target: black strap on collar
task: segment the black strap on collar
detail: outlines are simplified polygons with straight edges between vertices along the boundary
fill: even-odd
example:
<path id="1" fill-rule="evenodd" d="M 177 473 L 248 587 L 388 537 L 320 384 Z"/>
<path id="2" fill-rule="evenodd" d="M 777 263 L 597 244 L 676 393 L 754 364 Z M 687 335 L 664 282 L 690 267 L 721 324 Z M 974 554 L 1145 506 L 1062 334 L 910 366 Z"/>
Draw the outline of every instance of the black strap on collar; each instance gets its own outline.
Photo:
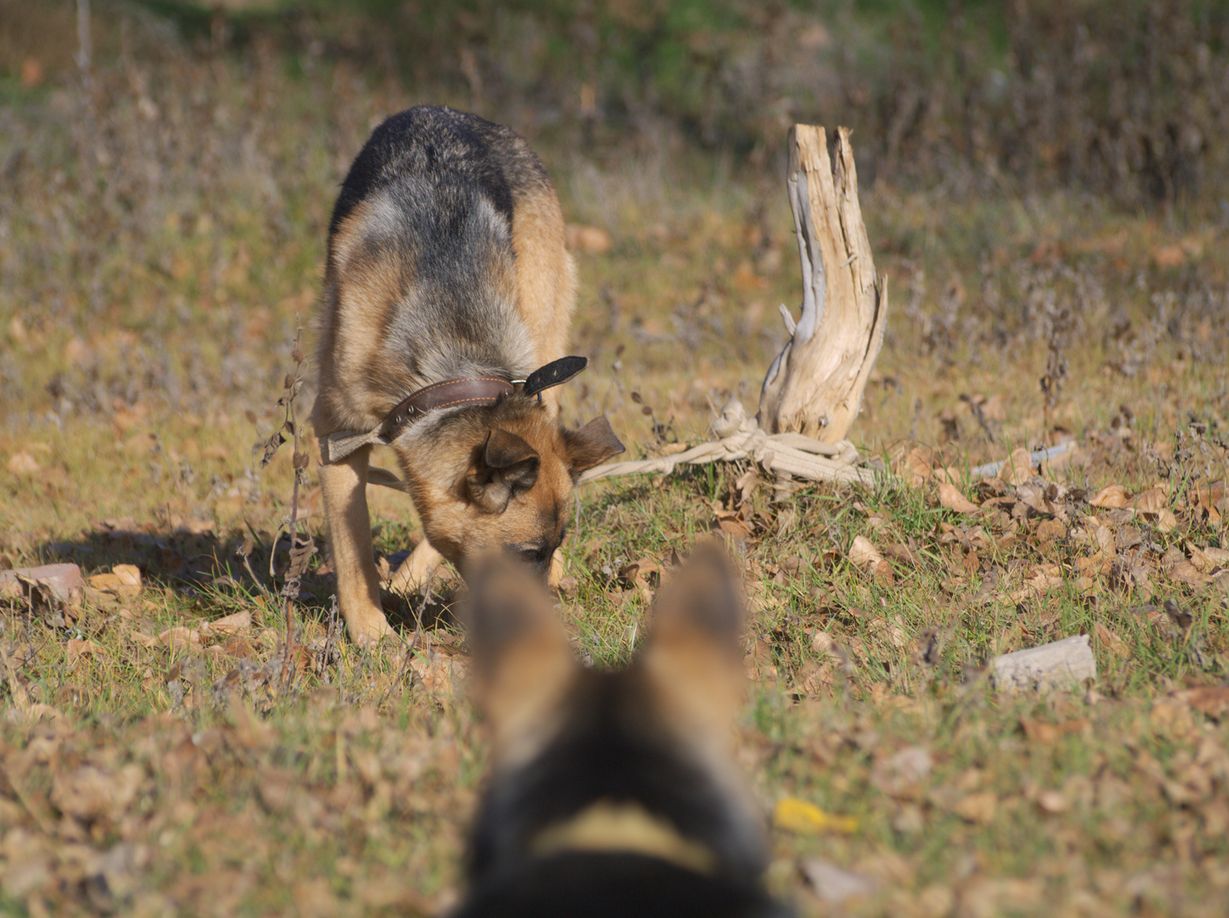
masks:
<path id="1" fill-rule="evenodd" d="M 526 396 L 533 396 L 545 390 L 559 385 L 567 381 L 585 369 L 587 365 L 587 358 L 580 356 L 566 356 L 549 363 L 536 370 L 526 378 L 522 391 Z"/>

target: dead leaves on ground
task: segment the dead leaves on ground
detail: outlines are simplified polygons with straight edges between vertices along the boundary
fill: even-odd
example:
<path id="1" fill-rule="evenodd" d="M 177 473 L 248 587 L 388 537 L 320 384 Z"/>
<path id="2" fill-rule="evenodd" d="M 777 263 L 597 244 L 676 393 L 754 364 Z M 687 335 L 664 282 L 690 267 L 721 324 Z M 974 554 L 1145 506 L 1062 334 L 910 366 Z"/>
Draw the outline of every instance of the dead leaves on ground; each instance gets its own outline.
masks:
<path id="1" fill-rule="evenodd" d="M 180 650 L 203 647 L 214 641 L 221 640 L 248 632 L 252 625 L 251 613 L 245 609 L 230 615 L 192 627 L 184 625 L 176 625 L 162 631 L 156 636 L 151 636 L 135 629 L 128 634 L 132 640 L 144 647 L 161 647 Z"/>
<path id="2" fill-rule="evenodd" d="M 46 720 L 0 736 L 0 886 L 36 914 L 84 910 L 107 913 L 167 913 L 184 910 L 229 913 L 263 900 L 259 910 L 284 911 L 281 892 L 262 900 L 248 873 L 227 874 L 237 851 L 245 864 L 275 861 L 291 876 L 319 876 L 317 852 L 356 832 L 400 864 L 396 871 L 373 864 L 345 896 L 339 892 L 358 871 L 329 859 L 334 879 L 313 893 L 311 908 L 331 914 L 342 908 L 434 914 L 448 903 L 439 892 L 423 896 L 417 883 L 405 883 L 406 869 L 420 876 L 448 869 L 437 853 L 413 842 L 424 829 L 456 849 L 461 831 L 453 813 L 472 807 L 472 791 L 454 780 L 461 763 L 456 732 L 449 718 L 404 729 L 367 708 L 339 705 L 335 692 L 309 699 L 322 742 L 304 746 L 239 703 L 212 725 L 195 725 L 179 718 L 155 715 L 127 725 L 74 726 Z M 150 866 L 190 862 L 211 864 L 208 875 L 184 869 L 151 883 Z M 427 794 L 439 809 L 420 804 Z M 285 748 L 300 750 L 287 761 Z"/>
<path id="3" fill-rule="evenodd" d="M 1069 580 L 1083 594 L 1092 595 L 1104 588 L 1130 592 L 1147 599 L 1163 582 L 1196 591 L 1216 583 L 1229 591 L 1229 554 L 1223 548 L 1188 536 L 1176 544 L 1172 541 L 1184 521 L 1189 530 L 1219 519 L 1218 502 L 1225 498 L 1220 483 L 1190 485 L 1171 496 L 1171 486 L 1162 480 L 1133 493 L 1121 484 L 1110 484 L 1090 495 L 1079 489 L 1038 477 L 1026 451 L 1018 450 L 1000 465 L 995 476 L 972 483 L 972 498 L 960 486 L 957 468 L 941 466 L 937 452 L 916 446 L 901 457 L 896 469 L 914 485 L 931 489 L 933 504 L 955 514 L 955 521 L 939 523 L 939 543 L 952 547 L 954 564 L 947 584 L 953 589 L 977 575 L 1007 582 L 998 595 L 1012 604 L 1043 596 Z M 882 555 L 860 535 L 849 555 L 857 567 L 874 572 Z M 1027 555 L 1041 556 L 1041 562 L 1022 560 Z"/>
<path id="4" fill-rule="evenodd" d="M 90 577 L 88 582 L 91 589 L 105 593 L 109 593 L 119 597 L 129 597 L 138 595 L 142 588 L 142 580 L 140 571 L 136 566 L 129 564 L 118 564 L 113 566 L 110 572 L 97 574 Z"/>

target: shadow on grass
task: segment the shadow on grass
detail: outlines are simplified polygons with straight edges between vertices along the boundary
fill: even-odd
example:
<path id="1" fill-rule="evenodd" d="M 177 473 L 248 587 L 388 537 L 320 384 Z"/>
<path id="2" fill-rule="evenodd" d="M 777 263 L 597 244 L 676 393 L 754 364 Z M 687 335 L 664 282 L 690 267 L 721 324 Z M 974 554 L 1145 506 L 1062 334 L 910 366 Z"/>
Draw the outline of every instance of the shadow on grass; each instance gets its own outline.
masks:
<path id="1" fill-rule="evenodd" d="M 157 585 L 194 604 L 200 602 L 215 606 L 219 597 L 241 605 L 261 595 L 276 599 L 284 585 L 290 554 L 290 535 L 234 529 L 222 532 L 206 529 L 135 527 L 102 527 L 74 539 L 47 542 L 41 546 L 38 554 L 49 562 L 74 562 L 88 575 L 122 563 L 138 566 L 146 583 Z M 419 629 L 455 626 L 452 606 L 458 592 L 453 584 L 448 584 L 421 594 L 405 597 L 382 591 L 382 604 L 391 624 L 408 635 Z M 333 613 L 335 578 L 326 562 L 324 540 L 300 535 L 311 540 L 311 554 L 301 578 L 296 607 L 303 618 L 327 623 Z M 393 570 L 409 552 L 398 552 L 387 557 Z"/>

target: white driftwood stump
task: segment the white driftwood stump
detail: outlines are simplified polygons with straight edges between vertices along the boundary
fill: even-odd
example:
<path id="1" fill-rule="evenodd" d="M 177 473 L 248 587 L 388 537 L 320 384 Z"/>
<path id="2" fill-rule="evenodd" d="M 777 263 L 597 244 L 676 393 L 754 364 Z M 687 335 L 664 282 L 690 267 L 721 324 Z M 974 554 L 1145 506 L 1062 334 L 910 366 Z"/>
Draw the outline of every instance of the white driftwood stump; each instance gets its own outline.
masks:
<path id="1" fill-rule="evenodd" d="M 834 163 L 829 157 L 826 133 L 820 126 L 795 125 L 791 132 L 787 185 L 798 243 L 803 285 L 801 316 L 797 322 L 781 307 L 791 337 L 769 368 L 762 387 L 758 416 L 759 425 L 771 433 L 790 431 L 813 437 L 826 444 L 844 440 L 858 413 L 869 374 L 882 345 L 888 310 L 885 279 L 877 274 L 858 199 L 856 171 L 848 128 L 838 128 Z"/>
<path id="2" fill-rule="evenodd" d="M 752 420 L 738 402 L 730 402 L 712 425 L 716 439 L 670 456 L 606 464 L 585 472 L 582 481 L 632 474 L 667 474 L 680 465 L 751 459 L 777 478 L 817 481 L 871 482 L 874 472 L 859 463 L 858 453 L 845 438 L 859 410 L 869 374 L 882 344 L 887 312 L 886 284 L 875 268 L 858 200 L 857 179 L 848 128 L 837 129 L 835 162 L 829 157 L 826 132 L 821 126 L 797 125 L 790 131 L 787 186 L 799 248 L 803 285 L 801 317 L 797 322 L 783 305 L 781 310 L 790 338 L 771 364 L 764 379 L 757 417 Z"/>

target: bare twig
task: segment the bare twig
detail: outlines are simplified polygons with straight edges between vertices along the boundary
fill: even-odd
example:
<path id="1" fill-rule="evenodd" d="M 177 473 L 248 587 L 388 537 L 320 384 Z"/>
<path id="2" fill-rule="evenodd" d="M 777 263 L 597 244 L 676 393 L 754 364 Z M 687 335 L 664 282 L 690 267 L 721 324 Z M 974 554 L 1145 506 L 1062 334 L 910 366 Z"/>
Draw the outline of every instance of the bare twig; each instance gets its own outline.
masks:
<path id="1" fill-rule="evenodd" d="M 76 21 L 78 48 L 75 58 L 81 77 L 83 86 L 88 93 L 91 87 L 92 48 L 90 14 L 90 0 L 76 0 Z"/>
<path id="2" fill-rule="evenodd" d="M 1030 466 L 1035 466 L 1054 459 L 1066 453 L 1075 447 L 1075 441 L 1068 440 L 1051 447 L 1036 450 L 1029 454 Z M 975 467 L 970 470 L 970 476 L 977 478 L 993 478 L 1006 465 L 1008 460 L 1000 460 Z"/>
<path id="3" fill-rule="evenodd" d="M 298 537 L 299 497 L 310 458 L 302 447 L 297 416 L 297 397 L 303 385 L 303 353 L 301 347 L 302 326 L 296 330 L 292 353 L 294 370 L 285 376 L 282 395 L 278 401 L 278 406 L 283 408 L 283 423 L 264 445 L 261 466 L 267 466 L 283 443 L 289 438 L 292 443 L 293 482 L 289 515 L 284 525 L 289 537 L 289 559 L 280 596 L 283 606 L 285 632 L 281 676 L 283 689 L 288 688 L 294 674 L 295 629 L 294 606 L 300 594 L 302 577 L 314 552 L 314 543 L 309 537 L 300 542 Z M 275 538 L 270 557 L 270 576 L 273 576 L 277 542 Z"/>

